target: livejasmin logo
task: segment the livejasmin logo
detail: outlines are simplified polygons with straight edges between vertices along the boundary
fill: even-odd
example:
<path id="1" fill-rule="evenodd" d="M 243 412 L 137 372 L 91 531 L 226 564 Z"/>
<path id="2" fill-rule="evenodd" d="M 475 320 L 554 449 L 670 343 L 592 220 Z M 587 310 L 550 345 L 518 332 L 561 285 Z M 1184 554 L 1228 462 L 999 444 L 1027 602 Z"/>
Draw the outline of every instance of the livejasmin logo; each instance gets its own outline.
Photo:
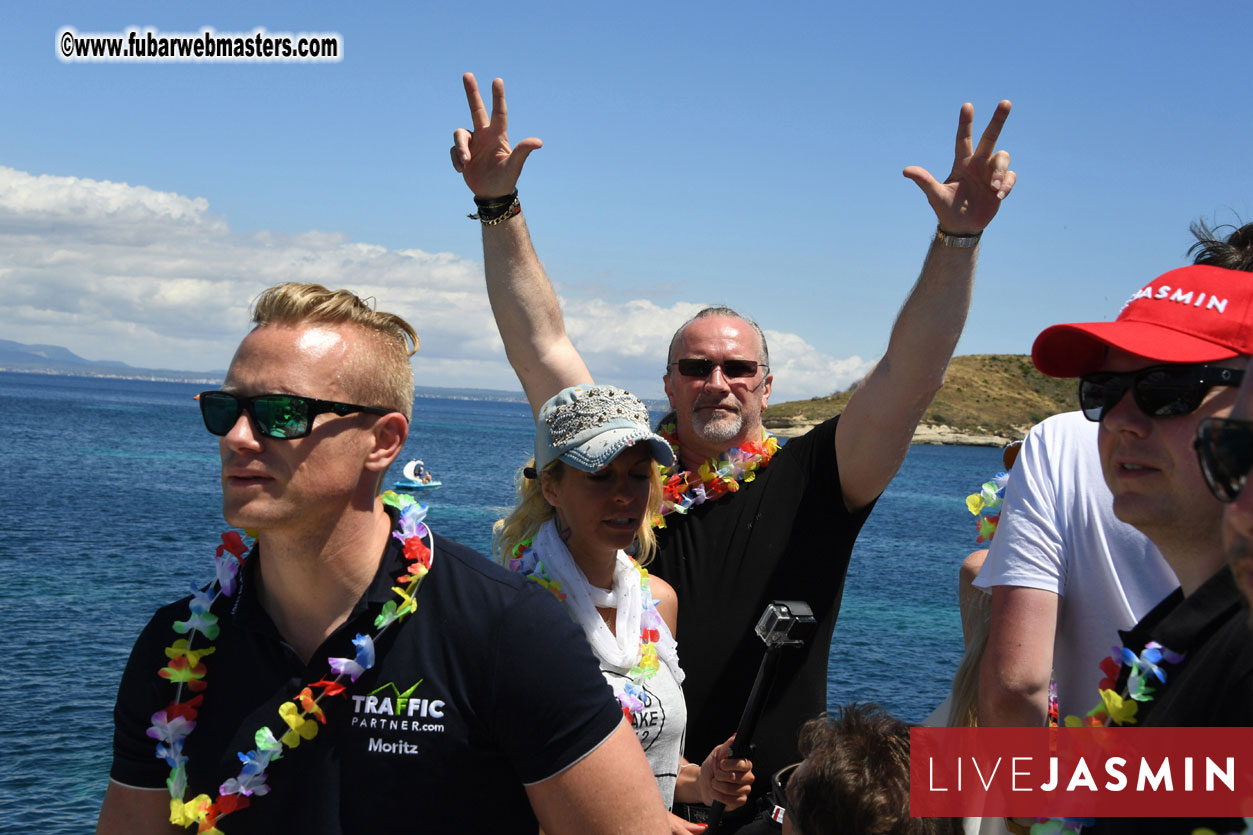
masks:
<path id="1" fill-rule="evenodd" d="M 1101 767 L 1108 778 L 1100 787 L 1086 759 L 1082 756 L 1075 762 L 1059 766 L 1059 757 L 1048 757 L 1046 768 L 1037 769 L 1038 761 L 1030 756 L 999 757 L 993 762 L 980 763 L 976 757 L 956 758 L 956 786 L 937 785 L 937 764 L 934 758 L 928 758 L 930 777 L 929 791 L 947 792 L 952 788 L 963 791 L 963 761 L 969 762 L 965 774 L 967 781 L 974 775 L 984 791 L 991 792 L 997 779 L 1009 781 L 1009 791 L 1028 792 L 1038 789 L 1043 792 L 1088 790 L 1094 792 L 1101 790 L 1117 792 L 1128 788 L 1127 758 L 1114 756 L 1104 759 Z M 1183 757 L 1180 763 L 1164 757 L 1155 765 L 1147 759 L 1140 758 L 1138 768 L 1132 767 L 1132 774 L 1136 776 L 1135 791 L 1176 791 L 1175 776 L 1181 777 L 1181 789 L 1189 793 L 1200 786 L 1200 781 L 1195 779 L 1201 766 L 1190 757 Z M 1205 756 L 1204 771 L 1204 792 L 1215 792 L 1217 780 L 1229 791 L 1235 791 L 1235 757 L 1227 757 L 1221 764 Z M 946 763 L 939 767 L 941 774 L 953 770 Z M 1040 779 L 1046 769 L 1047 780 Z"/>
<path id="2" fill-rule="evenodd" d="M 1087 727 L 1079 728 L 915 728 L 910 730 L 910 814 L 939 817 L 966 816 L 1092 817 L 1191 816 L 1239 817 L 1247 814 L 1253 792 L 1253 728 L 1188 728 L 1185 734 L 1174 728 Z"/>
<path id="3" fill-rule="evenodd" d="M 1169 285 L 1161 285 L 1156 287 L 1149 285 L 1136 293 L 1124 304 L 1123 310 L 1129 305 L 1141 299 L 1155 300 L 1162 300 L 1199 308 L 1204 307 L 1205 311 L 1216 310 L 1221 314 L 1225 312 L 1229 299 L 1211 295 L 1207 297 L 1207 292 L 1189 290 L 1185 292 L 1182 288 L 1173 288 Z"/>

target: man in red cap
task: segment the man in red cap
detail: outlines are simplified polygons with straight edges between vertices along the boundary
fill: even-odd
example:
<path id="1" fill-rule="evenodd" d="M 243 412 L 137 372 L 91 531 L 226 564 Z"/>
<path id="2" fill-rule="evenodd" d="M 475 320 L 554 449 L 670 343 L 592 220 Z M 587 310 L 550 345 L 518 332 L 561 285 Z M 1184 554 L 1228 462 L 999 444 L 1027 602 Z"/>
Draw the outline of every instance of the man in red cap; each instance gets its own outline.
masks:
<path id="1" fill-rule="evenodd" d="M 1251 223 L 1219 241 L 1202 225 L 1197 231 L 1196 263 L 1161 275 L 1132 296 L 1115 321 L 1058 325 L 1041 332 L 1033 347 L 1033 361 L 1042 372 L 1057 377 L 1079 376 L 1079 403 L 1088 419 L 1099 422 L 1098 446 L 1103 476 L 1112 493 L 1114 514 L 1152 539 L 1177 576 L 1181 586 L 1121 636 L 1125 652 L 1113 695 L 1092 694 L 1093 704 L 1102 704 L 1111 724 L 1143 726 L 1245 726 L 1253 724 L 1253 644 L 1246 633 L 1241 595 L 1224 560 L 1222 533 L 1223 504 L 1210 493 L 1192 448 L 1200 424 L 1230 414 L 1253 345 L 1253 268 L 1253 227 Z M 1191 832 L 1193 827 L 1179 820 L 1098 820 L 1094 832 Z M 1238 821 L 1197 821 L 1220 832 L 1236 830 Z"/>

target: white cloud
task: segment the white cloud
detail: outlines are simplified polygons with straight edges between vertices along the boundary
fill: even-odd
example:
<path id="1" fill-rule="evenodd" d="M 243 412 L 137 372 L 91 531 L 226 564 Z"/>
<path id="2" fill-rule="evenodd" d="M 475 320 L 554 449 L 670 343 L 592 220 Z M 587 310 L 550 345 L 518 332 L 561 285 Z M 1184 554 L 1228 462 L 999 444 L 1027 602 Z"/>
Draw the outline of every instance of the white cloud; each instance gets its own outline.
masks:
<path id="1" fill-rule="evenodd" d="M 377 297 L 382 308 L 404 314 L 418 330 L 423 344 L 415 364 L 419 384 L 518 389 L 505 359 L 483 288 L 481 263 L 449 253 L 396 250 L 350 241 L 341 235 L 315 232 L 298 235 L 234 233 L 224 219 L 211 215 L 208 201 L 126 184 L 69 177 L 37 176 L 0 166 L 0 277 L 8 304 L 0 308 L 0 336 L 22 342 L 64 345 L 87 359 L 118 360 L 139 366 L 197 370 L 223 369 L 247 326 L 249 302 L 263 289 L 281 281 L 312 281 Z M 684 301 L 663 309 L 645 299 L 617 303 L 577 298 L 565 302 L 567 329 L 598 379 L 628 387 L 647 397 L 659 397 L 666 349 L 673 330 L 700 307 Z M 770 331 L 776 402 L 832 392 L 862 375 L 870 365 L 856 357 L 841 361 L 822 355 L 796 334 Z"/>

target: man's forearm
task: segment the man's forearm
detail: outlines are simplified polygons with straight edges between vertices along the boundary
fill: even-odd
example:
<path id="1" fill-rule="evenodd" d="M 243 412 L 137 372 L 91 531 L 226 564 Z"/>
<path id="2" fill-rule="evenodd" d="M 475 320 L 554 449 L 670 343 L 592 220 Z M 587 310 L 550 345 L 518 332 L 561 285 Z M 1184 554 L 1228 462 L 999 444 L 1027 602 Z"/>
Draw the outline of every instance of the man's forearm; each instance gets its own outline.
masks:
<path id="1" fill-rule="evenodd" d="M 520 214 L 495 226 L 483 226 L 484 264 L 489 301 L 509 360 L 520 380 L 534 408 L 561 389 L 591 379 L 586 368 L 567 336 L 559 303 L 533 247 L 524 217 Z"/>
<path id="2" fill-rule="evenodd" d="M 880 364 L 888 363 L 888 370 L 896 385 L 903 386 L 922 401 L 919 417 L 943 382 L 945 370 L 964 327 L 971 300 L 978 248 L 955 248 L 933 243 L 929 249 L 919 278 L 894 323 L 888 347 Z"/>
<path id="3" fill-rule="evenodd" d="M 861 508 L 878 496 L 896 473 L 907 452 L 919 421 L 942 383 L 944 372 L 962 330 L 970 302 L 976 253 L 973 249 L 951 248 L 932 243 L 920 275 L 895 320 L 886 353 L 853 394 L 837 428 L 836 447 L 846 508 Z"/>
<path id="4" fill-rule="evenodd" d="M 978 700 L 979 722 L 980 726 L 1009 726 L 1040 727 L 1046 724 L 1048 716 L 1048 686 L 1010 689 L 999 676 L 995 668 L 989 667 L 986 658 L 982 668 Z"/>

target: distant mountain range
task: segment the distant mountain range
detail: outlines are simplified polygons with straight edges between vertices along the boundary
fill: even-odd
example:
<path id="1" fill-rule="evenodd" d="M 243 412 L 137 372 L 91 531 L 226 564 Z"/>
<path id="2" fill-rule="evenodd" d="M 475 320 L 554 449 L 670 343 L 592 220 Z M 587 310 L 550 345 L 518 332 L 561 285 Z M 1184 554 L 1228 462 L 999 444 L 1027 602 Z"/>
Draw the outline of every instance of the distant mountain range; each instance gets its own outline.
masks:
<path id="1" fill-rule="evenodd" d="M 167 369 L 152 369 L 135 367 L 122 362 L 87 360 L 60 346 L 50 345 L 24 344 L 8 340 L 0 340 L 0 370 L 83 376 L 163 380 L 185 382 L 219 382 L 225 374 L 221 371 L 195 372 Z"/>
<path id="2" fill-rule="evenodd" d="M 142 368 L 115 361 L 87 360 L 60 346 L 29 344 L 0 339 L 0 371 L 76 376 L 205 383 L 212 385 L 221 383 L 226 371 L 190 371 Z M 418 386 L 416 392 L 423 395 L 461 399 L 526 402 L 523 392 L 488 389 Z"/>

